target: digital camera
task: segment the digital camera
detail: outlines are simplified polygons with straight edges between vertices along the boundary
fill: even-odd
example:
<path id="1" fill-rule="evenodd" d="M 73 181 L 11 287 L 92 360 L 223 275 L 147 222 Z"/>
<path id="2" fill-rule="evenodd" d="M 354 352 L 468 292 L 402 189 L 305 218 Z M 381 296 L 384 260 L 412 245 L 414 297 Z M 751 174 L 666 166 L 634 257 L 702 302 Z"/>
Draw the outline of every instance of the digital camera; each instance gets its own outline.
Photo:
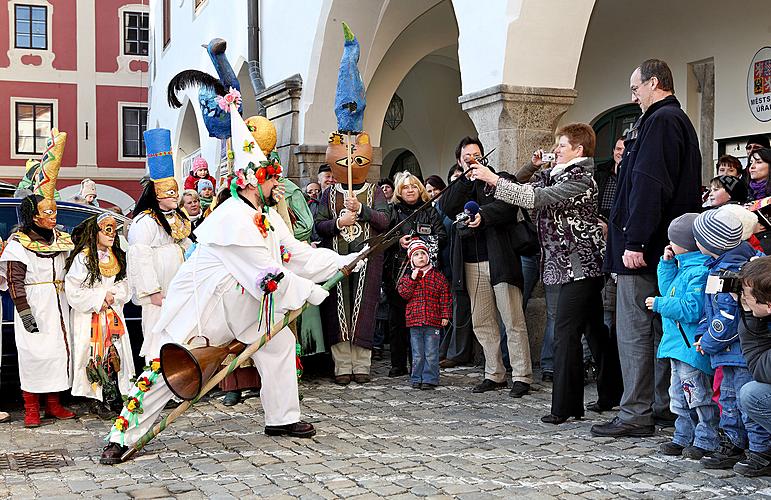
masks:
<path id="1" fill-rule="evenodd" d="M 552 162 L 556 160 L 556 154 L 554 153 L 543 153 L 540 159 L 544 162 Z"/>
<path id="2" fill-rule="evenodd" d="M 709 294 L 720 293 L 733 293 L 739 295 L 742 291 L 742 281 L 737 272 L 726 270 L 721 270 L 718 275 L 710 276 L 708 277 L 705 289 L 705 293 Z"/>

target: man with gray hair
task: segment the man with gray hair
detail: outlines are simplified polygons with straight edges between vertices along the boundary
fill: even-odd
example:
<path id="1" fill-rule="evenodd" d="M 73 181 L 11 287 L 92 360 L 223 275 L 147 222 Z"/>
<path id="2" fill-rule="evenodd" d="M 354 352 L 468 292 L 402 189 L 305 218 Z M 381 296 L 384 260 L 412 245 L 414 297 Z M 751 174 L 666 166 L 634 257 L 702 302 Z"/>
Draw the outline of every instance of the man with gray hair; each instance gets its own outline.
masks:
<path id="1" fill-rule="evenodd" d="M 645 297 L 658 295 L 656 275 L 656 266 L 668 242 L 667 227 L 673 219 L 685 213 L 700 211 L 701 159 L 697 136 L 693 126 L 675 96 L 671 70 L 663 60 L 649 59 L 636 68 L 629 79 L 632 101 L 641 107 L 643 114 L 626 137 L 625 150 L 618 174 L 618 185 L 609 223 L 607 250 L 604 265 L 605 271 L 617 275 L 617 334 L 624 389 L 618 416 L 609 423 L 594 425 L 591 430 L 593 435 L 617 437 L 654 435 L 654 419 L 671 420 L 669 409 L 669 365 L 663 360 L 656 360 L 656 353 L 662 334 L 661 318 L 648 311 L 645 305 Z"/>

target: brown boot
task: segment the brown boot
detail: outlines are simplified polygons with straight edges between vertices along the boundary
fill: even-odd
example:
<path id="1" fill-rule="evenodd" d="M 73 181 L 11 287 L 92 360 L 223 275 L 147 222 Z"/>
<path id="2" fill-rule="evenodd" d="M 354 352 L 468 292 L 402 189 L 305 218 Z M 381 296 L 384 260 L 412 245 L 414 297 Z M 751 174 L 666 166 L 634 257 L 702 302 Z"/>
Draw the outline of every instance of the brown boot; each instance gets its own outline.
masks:
<path id="1" fill-rule="evenodd" d="M 28 428 L 35 428 L 41 425 L 39 401 L 39 394 L 22 391 L 24 402 L 25 412 L 24 425 Z"/>
<path id="2" fill-rule="evenodd" d="M 56 419 L 65 420 L 75 418 L 76 414 L 61 405 L 59 401 L 59 393 L 48 393 L 46 396 L 46 402 L 45 413 L 46 417 L 55 417 Z"/>

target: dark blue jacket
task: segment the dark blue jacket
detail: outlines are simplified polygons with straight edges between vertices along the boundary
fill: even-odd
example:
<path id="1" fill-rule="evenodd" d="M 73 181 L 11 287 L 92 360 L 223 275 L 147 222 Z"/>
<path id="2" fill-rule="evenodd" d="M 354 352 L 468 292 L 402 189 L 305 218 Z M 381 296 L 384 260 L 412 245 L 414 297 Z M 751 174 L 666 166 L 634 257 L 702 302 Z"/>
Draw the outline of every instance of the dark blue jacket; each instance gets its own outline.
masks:
<path id="1" fill-rule="evenodd" d="M 611 214 L 604 271 L 622 274 L 651 274 L 656 272 L 656 266 L 668 242 L 667 229 L 673 219 L 685 213 L 701 211 L 701 157 L 696 133 L 689 119 L 674 96 L 670 96 L 650 106 L 627 135 L 624 155 L 619 169 L 616 196 Z M 642 251 L 647 267 L 636 270 L 628 269 L 623 265 L 622 256 L 625 250 Z"/>
<path id="2" fill-rule="evenodd" d="M 741 320 L 740 313 L 740 306 L 733 294 L 724 292 L 705 294 L 705 317 L 699 325 L 696 332 L 696 336 L 701 338 L 702 351 L 710 355 L 712 367 L 716 368 L 720 366 L 737 366 L 746 367 L 747 365 L 741 350 L 738 327 Z M 710 270 L 710 276 L 715 276 L 724 270 L 736 272 L 751 258 L 762 254 L 756 251 L 745 241 L 738 246 L 716 258 L 708 260 L 706 265 Z"/>

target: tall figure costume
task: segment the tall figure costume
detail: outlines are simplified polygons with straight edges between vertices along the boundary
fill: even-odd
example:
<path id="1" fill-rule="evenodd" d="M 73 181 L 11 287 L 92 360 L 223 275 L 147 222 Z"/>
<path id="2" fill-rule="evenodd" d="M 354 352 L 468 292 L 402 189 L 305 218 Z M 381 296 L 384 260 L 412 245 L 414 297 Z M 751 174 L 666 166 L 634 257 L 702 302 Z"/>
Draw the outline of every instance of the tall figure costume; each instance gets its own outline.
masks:
<path id="1" fill-rule="evenodd" d="M 322 194 L 316 219 L 316 231 L 322 239 L 322 246 L 333 249 L 341 255 L 360 251 L 367 240 L 386 230 L 390 219 L 390 209 L 381 189 L 366 180 L 372 156 L 372 147 L 367 133 L 362 131 L 365 103 L 364 86 L 357 66 L 360 44 L 344 22 L 345 44 L 338 79 L 335 107 L 338 130 L 330 135 L 326 158 L 338 183 L 326 189 Z M 335 366 L 335 382 L 345 385 L 352 379 L 362 384 L 369 380 L 375 321 L 375 311 L 378 303 L 383 261 L 382 253 L 370 258 L 363 271 L 342 280 L 330 294 L 330 298 L 321 307 L 323 326 L 326 339 L 331 348 Z M 354 225 L 341 226 L 342 216 L 349 211 L 356 211 Z"/>
<path id="2" fill-rule="evenodd" d="M 40 395 L 45 394 L 45 414 L 60 419 L 71 419 L 76 415 L 59 404 L 59 392 L 69 389 L 72 383 L 72 338 L 69 323 L 69 310 L 63 287 L 65 261 L 73 246 L 70 235 L 56 229 L 57 208 L 54 199 L 55 185 L 61 165 L 67 134 L 54 129 L 42 157 L 39 176 L 33 190 L 42 194 L 25 197 L 20 204 L 20 228 L 11 237 L 0 258 L 0 289 L 9 291 L 15 306 L 14 320 L 15 340 L 18 352 L 20 381 L 25 405 L 25 427 L 36 427 L 40 425 Z"/>
<path id="3" fill-rule="evenodd" d="M 161 345 L 152 333 L 161 311 L 158 299 L 167 297 L 169 284 L 184 260 L 184 252 L 190 245 L 191 223 L 177 207 L 178 186 L 174 176 L 170 131 L 166 129 L 152 129 L 144 132 L 150 177 L 137 203 L 135 210 L 136 216 L 131 225 L 127 237 L 129 248 L 127 255 L 129 286 L 142 308 L 142 324 L 144 339 L 140 353 L 147 361 L 158 357 Z M 161 209 L 162 200 L 174 200 L 165 211 Z"/>
<path id="4" fill-rule="evenodd" d="M 230 189 L 232 196 L 219 204 L 197 229 L 197 246 L 172 281 L 153 335 L 158 336 L 161 344 L 169 342 L 195 347 L 207 342 L 211 345 L 227 345 L 234 339 L 251 344 L 268 332 L 272 339 L 253 355 L 252 359 L 262 379 L 261 398 L 265 414 L 265 432 L 269 435 L 312 436 L 316 433 L 312 425 L 301 422 L 295 360 L 295 339 L 290 330 L 270 331 L 269 327 L 282 319 L 287 312 L 300 308 L 306 301 L 317 305 L 329 295 L 317 282 L 329 279 L 343 266 L 353 261 L 356 256 L 341 257 L 328 250 L 315 249 L 297 240 L 273 208 L 271 195 L 282 169 L 279 165 L 265 159 L 236 110 L 235 104 L 230 104 L 233 137 L 235 142 L 235 176 Z M 172 395 L 161 373 L 163 369 L 159 360 L 153 360 L 148 369 L 140 375 L 111 431 L 100 461 L 106 464 L 118 463 L 127 445 L 133 445 L 151 426 Z"/>
<path id="5" fill-rule="evenodd" d="M 93 398 L 92 412 L 98 415 L 109 415 L 109 408 L 119 409 L 122 405 L 121 394 L 127 394 L 132 385 L 131 380 L 135 374 L 131 345 L 122 308 L 130 298 L 126 267 L 126 258 L 117 238 L 117 221 L 109 212 L 87 218 L 73 232 L 74 249 L 67 261 L 67 272 L 65 280 L 65 293 L 71 309 L 71 321 L 73 337 L 73 378 L 72 395 Z"/>

